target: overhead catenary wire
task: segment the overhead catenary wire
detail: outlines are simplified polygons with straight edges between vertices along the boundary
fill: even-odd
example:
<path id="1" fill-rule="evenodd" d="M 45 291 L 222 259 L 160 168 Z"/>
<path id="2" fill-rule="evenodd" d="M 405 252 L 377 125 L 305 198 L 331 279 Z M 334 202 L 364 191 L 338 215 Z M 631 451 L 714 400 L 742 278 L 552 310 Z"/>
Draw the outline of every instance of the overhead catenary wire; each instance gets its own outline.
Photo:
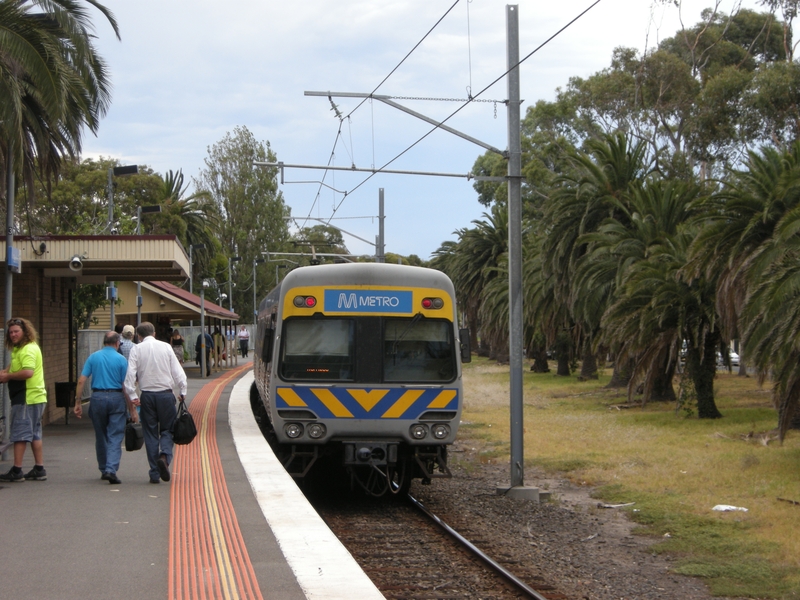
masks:
<path id="1" fill-rule="evenodd" d="M 599 4 L 603 0 L 595 0 L 594 2 L 550 36 L 514 65 L 512 65 L 499 76 L 487 85 L 474 96 L 475 100 L 482 95 L 511 72 L 534 55 Z M 444 119 L 401 152 L 370 174 L 347 193 L 335 208 L 331 216 L 333 217 L 347 197 L 357 190 L 373 177 L 408 152 L 438 129 L 440 125 L 444 124 L 471 103 L 474 99 L 469 99 Z M 352 114 L 366 99 L 348 114 L 348 116 Z M 389 77 L 387 76 L 378 87 Z M 375 90 L 369 94 L 374 94 Z"/>

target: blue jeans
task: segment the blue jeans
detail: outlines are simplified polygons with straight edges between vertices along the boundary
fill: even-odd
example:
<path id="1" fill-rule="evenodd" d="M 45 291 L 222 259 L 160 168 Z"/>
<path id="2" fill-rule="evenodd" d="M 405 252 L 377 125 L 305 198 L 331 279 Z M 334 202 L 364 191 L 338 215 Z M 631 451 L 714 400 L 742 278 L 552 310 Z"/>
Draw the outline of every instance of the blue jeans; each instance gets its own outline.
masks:
<path id="1" fill-rule="evenodd" d="M 116 474 L 120 464 L 122 444 L 128 415 L 125 398 L 122 392 L 93 392 L 90 402 L 89 415 L 94 426 L 96 437 L 96 452 L 99 470 L 104 473 Z"/>
<path id="2" fill-rule="evenodd" d="M 161 454 L 165 455 L 168 464 L 172 464 L 173 452 L 173 444 L 172 435 L 170 431 L 177 414 L 175 397 L 171 391 L 155 392 L 142 391 L 140 396 L 141 408 L 140 414 L 143 432 L 144 442 L 149 464 L 149 475 L 151 480 L 159 480 L 160 476 L 157 466 L 157 462 Z"/>

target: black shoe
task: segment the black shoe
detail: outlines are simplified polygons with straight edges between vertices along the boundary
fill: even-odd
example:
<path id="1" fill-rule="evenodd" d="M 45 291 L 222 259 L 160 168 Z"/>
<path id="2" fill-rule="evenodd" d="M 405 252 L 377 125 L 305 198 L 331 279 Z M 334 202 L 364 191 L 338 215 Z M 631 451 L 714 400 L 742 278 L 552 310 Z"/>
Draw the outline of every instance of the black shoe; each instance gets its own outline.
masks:
<path id="1" fill-rule="evenodd" d="M 159 458 L 157 461 L 157 466 L 161 480 L 166 482 L 170 481 L 170 472 L 165 458 Z"/>
<path id="2" fill-rule="evenodd" d="M 103 480 L 107 481 L 109 478 L 109 474 L 105 472 L 103 472 L 100 479 Z"/>
<path id="3" fill-rule="evenodd" d="M 33 469 L 23 476 L 25 480 L 43 481 L 47 479 L 46 469 L 37 470 L 35 467 Z"/>
<path id="4" fill-rule="evenodd" d="M 15 472 L 13 468 L 6 473 L 0 474 L 0 481 L 15 482 L 20 482 L 25 481 L 25 477 L 21 471 Z"/>
<path id="5" fill-rule="evenodd" d="M 121 480 L 117 477 L 115 473 L 105 473 L 105 479 L 109 481 L 110 484 L 122 484 Z"/>
<path id="6" fill-rule="evenodd" d="M 158 479 L 150 479 L 149 482 L 151 484 L 160 484 L 160 480 Z"/>

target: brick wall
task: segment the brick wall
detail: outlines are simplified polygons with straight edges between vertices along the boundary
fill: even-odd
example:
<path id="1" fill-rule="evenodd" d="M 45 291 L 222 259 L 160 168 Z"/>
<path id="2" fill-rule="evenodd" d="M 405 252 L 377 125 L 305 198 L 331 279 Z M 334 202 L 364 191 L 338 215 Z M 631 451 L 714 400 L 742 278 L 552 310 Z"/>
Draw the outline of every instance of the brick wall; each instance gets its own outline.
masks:
<path id="1" fill-rule="evenodd" d="M 44 424 L 64 418 L 65 409 L 56 407 L 55 382 L 69 382 L 69 329 L 70 325 L 69 304 L 69 294 L 65 279 L 44 277 L 40 269 L 30 269 L 19 275 L 15 275 L 13 281 L 12 316 L 25 318 L 31 321 L 37 330 L 43 357 L 43 365 L 48 397 L 48 405 L 43 418 Z M 0 282 L 0 298 L 5 298 L 5 277 Z"/>

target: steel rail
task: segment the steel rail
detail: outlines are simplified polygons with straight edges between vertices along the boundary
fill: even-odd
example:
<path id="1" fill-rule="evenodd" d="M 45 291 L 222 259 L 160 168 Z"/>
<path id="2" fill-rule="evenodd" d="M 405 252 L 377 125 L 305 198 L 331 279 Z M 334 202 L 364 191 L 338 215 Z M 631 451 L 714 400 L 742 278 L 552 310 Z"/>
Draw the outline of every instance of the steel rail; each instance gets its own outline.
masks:
<path id="1" fill-rule="evenodd" d="M 480 559 L 487 565 L 519 590 L 535 600 L 549 600 L 537 592 L 491 558 L 439 518 L 428 510 L 422 503 L 409 494 L 407 496 L 409 502 L 431 519 L 453 538 Z"/>

